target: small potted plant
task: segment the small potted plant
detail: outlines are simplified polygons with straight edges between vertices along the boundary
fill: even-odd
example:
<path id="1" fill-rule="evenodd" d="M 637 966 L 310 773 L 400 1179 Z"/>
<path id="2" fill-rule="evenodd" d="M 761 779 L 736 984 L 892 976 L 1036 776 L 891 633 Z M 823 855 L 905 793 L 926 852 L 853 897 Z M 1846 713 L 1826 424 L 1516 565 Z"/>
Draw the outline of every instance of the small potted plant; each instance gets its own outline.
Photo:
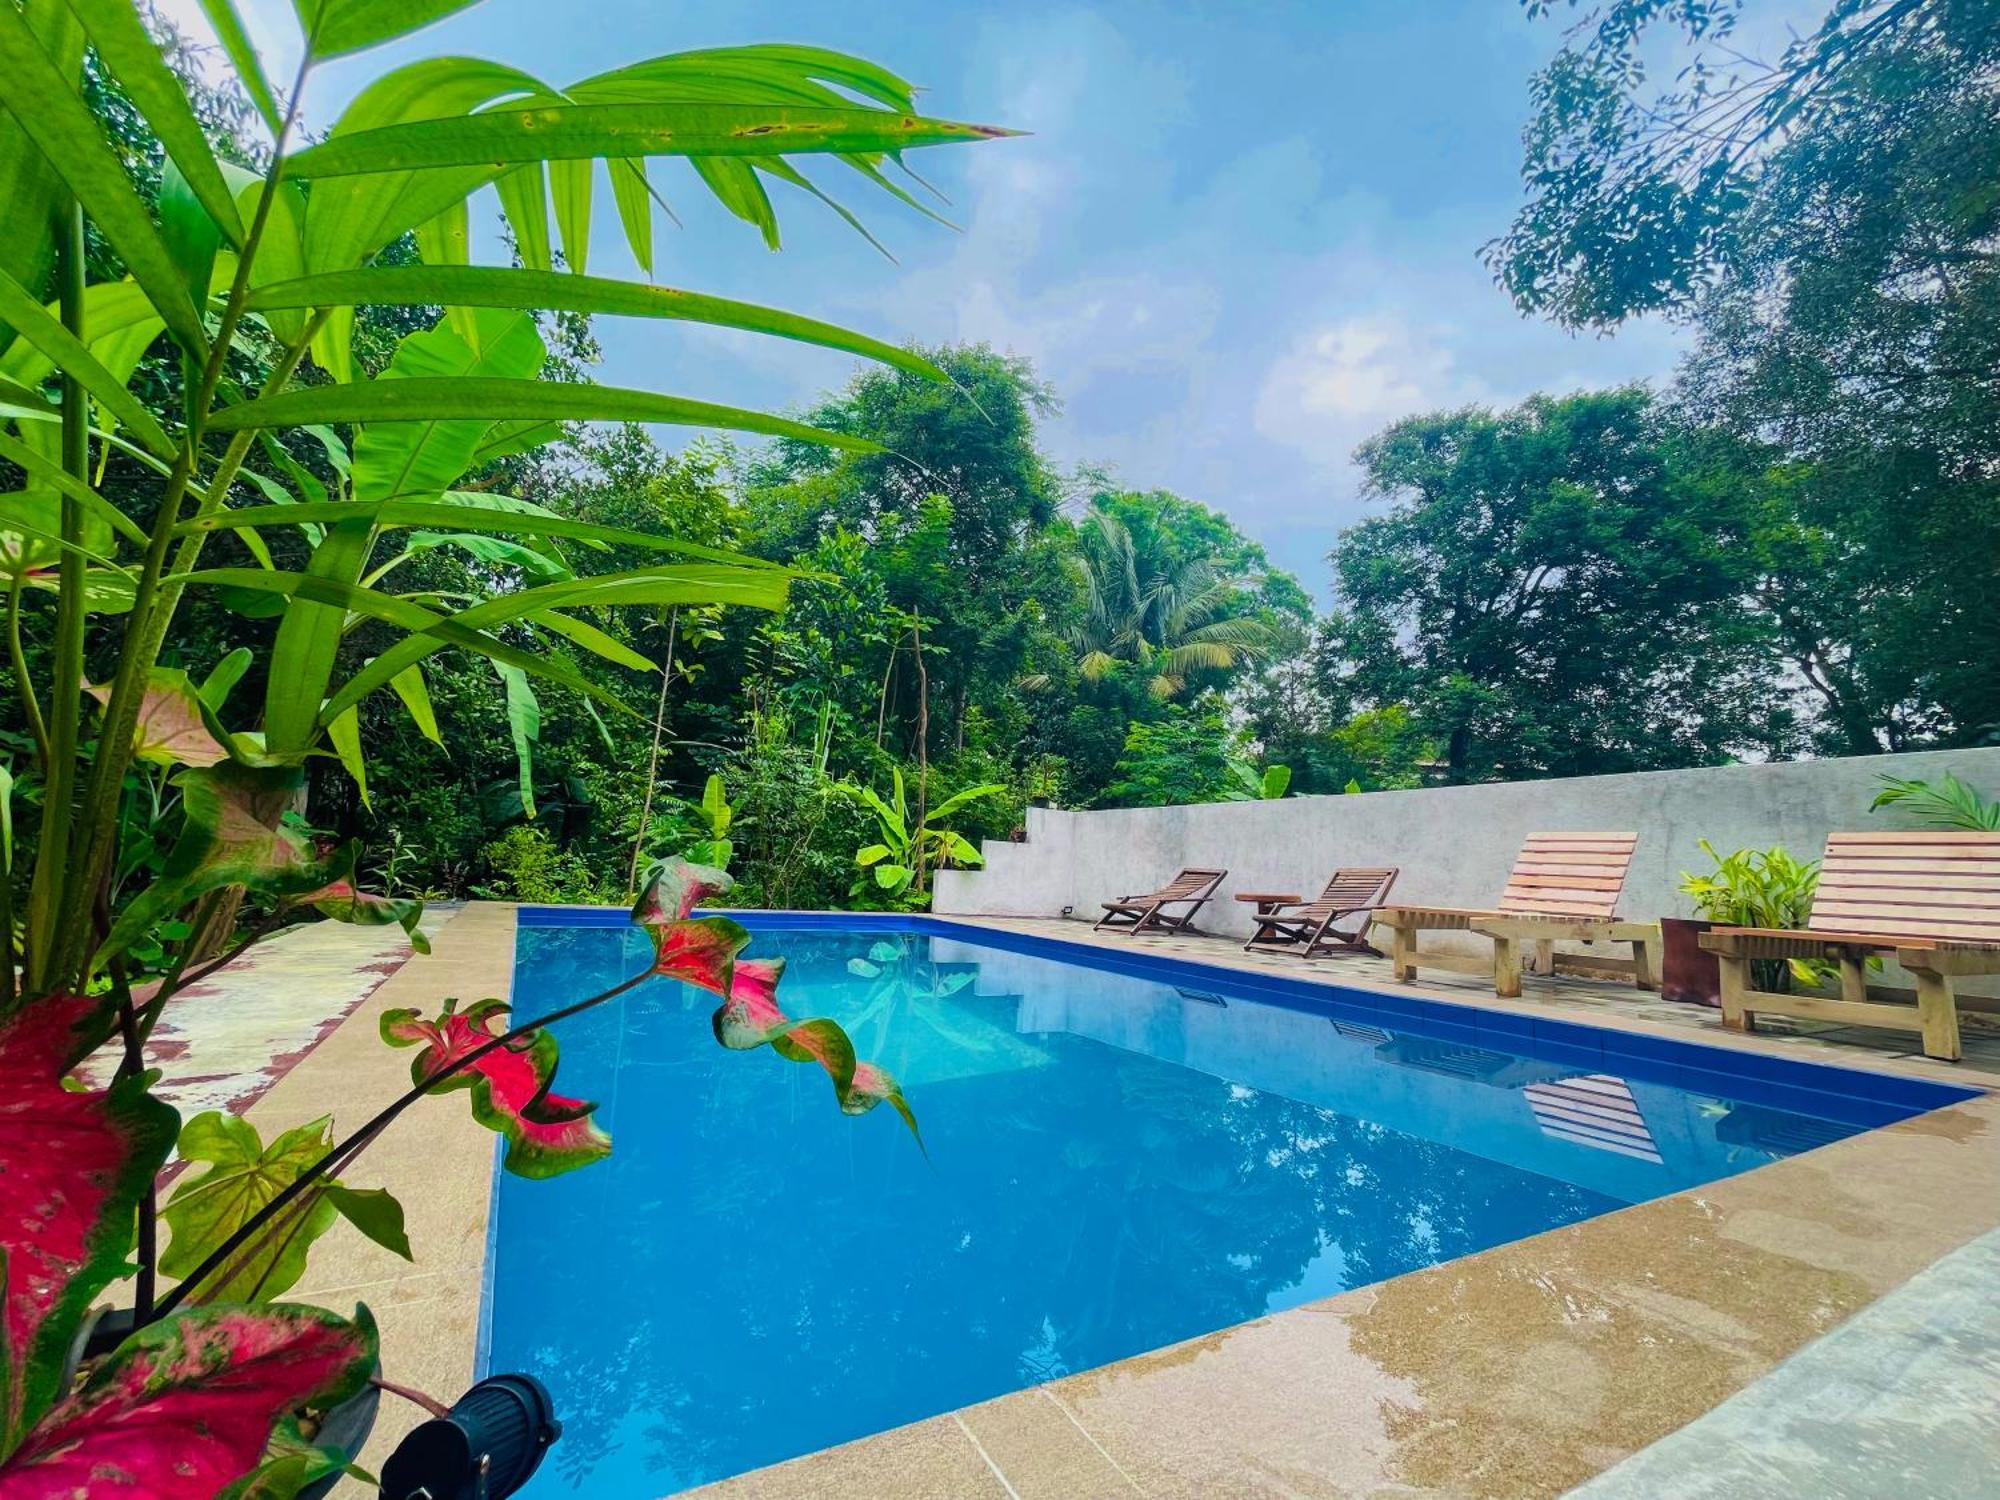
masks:
<path id="1" fill-rule="evenodd" d="M 1819 871 L 1818 861 L 1799 861 L 1780 846 L 1765 850 L 1739 849 L 1724 857 L 1704 838 L 1699 845 L 1715 866 L 1708 874 L 1683 873 L 1679 891 L 1694 902 L 1697 918 L 1662 918 L 1663 956 L 1661 993 L 1666 999 L 1715 1007 L 1720 1006 L 1720 975 L 1717 957 L 1701 948 L 1700 937 L 1716 925 L 1768 928 L 1802 928 L 1807 922 Z M 1756 987 L 1786 993 L 1795 977 L 1809 984 L 1817 978 L 1809 967 L 1777 960 L 1758 960 L 1752 965 Z"/>

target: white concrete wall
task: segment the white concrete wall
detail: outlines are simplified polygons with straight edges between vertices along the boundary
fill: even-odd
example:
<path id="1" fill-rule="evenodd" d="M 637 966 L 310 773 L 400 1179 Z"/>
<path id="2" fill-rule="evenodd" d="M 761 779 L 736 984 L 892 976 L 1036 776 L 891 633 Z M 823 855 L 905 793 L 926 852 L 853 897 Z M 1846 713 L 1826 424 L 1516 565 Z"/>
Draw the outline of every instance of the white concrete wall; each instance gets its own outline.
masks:
<path id="1" fill-rule="evenodd" d="M 1255 802 L 1076 812 L 1030 809 L 1025 843 L 986 842 L 984 871 L 938 872 L 933 907 L 938 913 L 1058 917 L 1066 906 L 1094 920 L 1103 901 L 1155 888 L 1184 866 L 1226 867 L 1231 873 L 1200 923 L 1209 931 L 1249 934 L 1248 907 L 1227 898 L 1239 891 L 1292 891 L 1314 896 L 1337 865 L 1397 865 L 1402 873 L 1391 900 L 1482 907 L 1495 901 L 1525 834 L 1536 831 L 1631 830 L 1641 835 L 1620 911 L 1636 919 L 1694 913 L 1677 889 L 1682 871 L 1709 867 L 1696 842 L 1705 836 L 1721 850 L 1781 844 L 1802 857 L 1817 857 L 1829 831 L 1913 826 L 1890 810 L 1868 812 L 1882 774 L 1938 780 L 1948 771 L 1989 794 L 2000 791 L 2000 749 L 1987 748 Z"/>

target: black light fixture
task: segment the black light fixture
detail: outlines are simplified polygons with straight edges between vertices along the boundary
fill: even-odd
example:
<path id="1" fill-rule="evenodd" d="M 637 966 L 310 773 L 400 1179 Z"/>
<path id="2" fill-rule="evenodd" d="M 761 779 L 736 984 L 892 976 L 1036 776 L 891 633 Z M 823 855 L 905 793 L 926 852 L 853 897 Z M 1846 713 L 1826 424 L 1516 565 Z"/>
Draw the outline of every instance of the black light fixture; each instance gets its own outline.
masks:
<path id="1" fill-rule="evenodd" d="M 381 1472 L 380 1494 L 387 1500 L 506 1500 L 527 1482 L 561 1432 L 548 1391 L 537 1379 L 520 1373 L 485 1378 L 466 1392 L 447 1413 L 414 1429 L 388 1458 Z"/>

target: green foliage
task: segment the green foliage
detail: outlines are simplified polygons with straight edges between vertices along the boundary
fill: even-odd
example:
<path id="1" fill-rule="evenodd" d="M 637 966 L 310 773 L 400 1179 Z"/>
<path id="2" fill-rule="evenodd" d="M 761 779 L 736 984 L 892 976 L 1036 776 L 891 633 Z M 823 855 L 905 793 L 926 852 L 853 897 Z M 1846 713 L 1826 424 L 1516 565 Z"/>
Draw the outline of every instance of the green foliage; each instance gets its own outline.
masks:
<path id="1" fill-rule="evenodd" d="M 206 1166 L 179 1181 L 160 1215 L 173 1236 L 161 1258 L 160 1269 L 169 1276 L 185 1276 L 324 1155 L 331 1148 L 331 1116 L 282 1132 L 266 1146 L 249 1121 L 211 1110 L 183 1123 L 178 1141 L 180 1157 Z M 382 1189 L 354 1190 L 329 1177 L 320 1179 L 288 1209 L 279 1229 L 232 1263 L 227 1275 L 206 1281 L 193 1300 L 262 1303 L 277 1299 L 303 1276 L 311 1244 L 343 1217 L 362 1234 L 409 1260 L 411 1256 L 400 1204 Z"/>
<path id="2" fill-rule="evenodd" d="M 1243 759 L 1229 759 L 1227 768 L 1235 784 L 1224 790 L 1223 800 L 1235 801 L 1280 800 L 1287 794 L 1293 777 L 1292 768 L 1281 765 L 1271 765 L 1260 771 L 1254 763 Z"/>
<path id="3" fill-rule="evenodd" d="M 1359 449 L 1368 491 L 1393 507 L 1343 533 L 1333 558 L 1340 602 L 1325 645 L 1339 656 L 1336 684 L 1359 707 L 1408 706 L 1426 734 L 1439 740 L 1446 779 L 1457 781 L 1582 774 L 1718 763 L 1735 747 L 1762 744 L 1772 691 L 1765 624 L 1747 604 L 1755 573 L 1745 542 L 1755 522 L 1742 489 L 1714 471 L 1706 446 L 1679 430 L 1642 390 L 1630 389 L 1556 399 L 1538 397 L 1501 414 L 1475 410 L 1405 419 Z"/>
<path id="4" fill-rule="evenodd" d="M 1939 782 L 1882 775 L 1883 788 L 1870 803 L 1870 811 L 1894 806 L 1926 826 L 1971 831 L 2000 831 L 2000 799 L 1987 799 L 1948 772 Z"/>
<path id="5" fill-rule="evenodd" d="M 1573 326 L 1603 327 L 1660 308 L 1692 320 L 1697 336 L 1676 396 L 1693 420 L 1736 435 L 1760 455 L 1742 491 L 1759 497 L 1749 551 L 1757 570 L 1756 599 L 1788 671 L 1801 682 L 1792 728 L 1774 748 L 1857 755 L 1931 744 L 1988 744 L 2000 733 L 2000 617 L 1979 603 L 2000 587 L 2000 282 L 2000 195 L 2000 31 L 1985 0 L 1836 0 L 1768 61 L 1747 55 L 1732 37 L 1743 3 L 1624 0 L 1581 14 L 1553 62 L 1535 78 L 1524 171 L 1529 200 L 1489 259 L 1518 304 Z"/>
<path id="6" fill-rule="evenodd" d="M 1679 891 L 1693 900 L 1700 918 L 1722 925 L 1777 929 L 1800 929 L 1807 925 L 1819 876 L 1819 861 L 1799 861 L 1780 846 L 1766 850 L 1740 849 L 1724 856 L 1704 838 L 1699 845 L 1716 867 L 1706 875 L 1683 872 Z M 1752 964 L 1756 986 L 1783 992 L 1794 978 L 1811 986 L 1822 979 L 1828 967 L 1797 960 L 1787 962 L 1758 960 Z"/>
<path id="7" fill-rule="evenodd" d="M 934 869 L 977 867 L 984 863 L 980 851 L 958 832 L 945 826 L 945 821 L 972 803 L 1005 793 L 1004 785 L 988 784 L 964 788 L 932 806 L 919 805 L 913 820 L 900 766 L 891 768 L 891 797 L 886 801 L 870 787 L 862 787 L 859 794 L 876 819 L 879 840 L 855 851 L 855 864 L 868 874 L 857 879 L 850 893 L 864 898 L 879 893 L 896 904 L 921 903 L 926 898 L 928 874 Z"/>
<path id="8" fill-rule="evenodd" d="M 595 904 L 617 901 L 624 893 L 615 879 L 607 876 L 600 864 L 561 848 L 546 830 L 526 823 L 509 828 L 480 851 L 482 862 L 491 872 L 491 885 L 480 893 L 530 903 L 567 904 Z"/>
<path id="9" fill-rule="evenodd" d="M 700 800 L 668 799 L 660 807 L 661 822 L 648 832 L 652 846 L 666 854 L 675 855 L 694 864 L 727 872 L 734 855 L 734 844 L 727 836 L 736 812 L 726 795 L 724 780 L 720 773 L 709 774 Z"/>
<path id="10" fill-rule="evenodd" d="M 1217 516 L 1177 498 L 1156 493 L 1148 496 L 1101 496 L 1092 504 L 1081 538 L 1080 554 L 1086 586 L 1086 609 L 1070 636 L 1082 677 L 1093 682 L 1128 672 L 1155 701 L 1178 697 L 1193 682 L 1224 683 L 1236 668 L 1267 656 L 1275 641 L 1273 624 L 1246 576 L 1222 571 L 1231 561 L 1262 557 Z M 1136 532 L 1125 516 L 1135 514 L 1142 524 Z"/>
<path id="11" fill-rule="evenodd" d="M 1116 778 L 1104 793 L 1103 805 L 1139 807 L 1226 801 L 1242 784 L 1230 766 L 1239 748 L 1225 721 L 1219 704 L 1206 699 L 1186 709 L 1176 708 L 1155 722 L 1131 724 L 1117 763 Z"/>

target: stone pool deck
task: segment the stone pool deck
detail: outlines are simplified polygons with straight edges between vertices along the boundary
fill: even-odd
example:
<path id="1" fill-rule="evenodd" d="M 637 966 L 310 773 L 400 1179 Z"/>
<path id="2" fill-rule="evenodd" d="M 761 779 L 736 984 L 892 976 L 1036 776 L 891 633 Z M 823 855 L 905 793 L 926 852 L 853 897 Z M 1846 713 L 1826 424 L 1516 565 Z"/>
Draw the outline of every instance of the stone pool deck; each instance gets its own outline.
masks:
<path id="1" fill-rule="evenodd" d="M 1126 1494 L 1161 1497 L 1555 1496 L 1592 1481 L 1591 1496 L 1718 1495 L 1694 1482 L 1720 1448 L 1766 1433 L 1748 1482 L 1726 1493 L 1839 1494 L 1798 1463 L 1819 1449 L 1789 1420 L 1818 1372 L 1873 1371 L 1874 1388 L 1850 1393 L 1873 1460 L 1904 1476 L 1898 1494 L 1963 1493 L 1951 1455 L 2000 1445 L 1994 1405 L 1995 1328 L 1964 1284 L 2000 1251 L 2000 1095 L 1989 1095 L 1720 1181 L 702 1488 L 706 1499 L 1087 1500 Z M 402 1197 L 418 1259 L 413 1266 L 350 1234 L 329 1234 L 296 1296 L 341 1307 L 366 1299 L 383 1322 L 385 1374 L 449 1400 L 470 1380 L 475 1354 L 494 1146 L 458 1101 L 440 1101 L 401 1121 L 351 1176 Z M 264 1133 L 333 1110 L 349 1122 L 393 1097 L 407 1081 L 408 1056 L 377 1041 L 379 1011 L 510 991 L 514 908 L 474 902 L 439 922 L 433 957 L 403 964 L 249 1106 Z M 1726 1034 L 1712 1015 L 1597 981 L 1530 978 L 1522 1005 L 1597 1024 L 2000 1089 L 2000 1037 L 1983 1017 L 1967 1020 L 1967 1062 L 1949 1066 L 1910 1056 L 1906 1035 Z M 1194 959 L 1475 1004 L 1482 995 L 1474 980 L 1393 987 L 1380 960 L 1297 961 L 1241 954 L 1233 943 L 1195 937 L 1138 943 Z M 388 1398 L 363 1463 L 373 1467 L 421 1412 Z M 991 925 L 1070 940 L 1132 946 L 1072 923 L 991 918 Z"/>

